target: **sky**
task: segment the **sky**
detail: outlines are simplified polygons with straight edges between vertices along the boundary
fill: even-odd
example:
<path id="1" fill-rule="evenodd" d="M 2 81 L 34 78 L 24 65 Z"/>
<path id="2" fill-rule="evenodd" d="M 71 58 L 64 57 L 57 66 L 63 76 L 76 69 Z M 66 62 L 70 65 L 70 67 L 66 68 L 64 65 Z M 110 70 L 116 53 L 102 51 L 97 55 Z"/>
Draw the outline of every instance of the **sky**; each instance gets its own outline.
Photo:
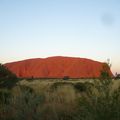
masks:
<path id="1" fill-rule="evenodd" d="M 0 63 L 4 63 L 16 61 L 25 59 L 34 58 L 42 58 L 52 56 L 66 56 L 86 58 L 92 59 L 98 61 L 105 62 L 109 58 L 112 65 L 112 71 L 113 73 L 117 72 L 120 73 L 120 63 L 119 65 L 120 57 L 119 53 L 120 51 L 120 0 L 0 0 Z"/>

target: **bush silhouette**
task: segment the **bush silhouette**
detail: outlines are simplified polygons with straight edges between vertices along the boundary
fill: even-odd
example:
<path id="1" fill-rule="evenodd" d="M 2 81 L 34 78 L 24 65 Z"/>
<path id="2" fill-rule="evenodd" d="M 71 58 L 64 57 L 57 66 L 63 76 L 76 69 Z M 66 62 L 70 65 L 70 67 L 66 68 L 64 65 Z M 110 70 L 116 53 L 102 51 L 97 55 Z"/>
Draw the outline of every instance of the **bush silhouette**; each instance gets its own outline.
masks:
<path id="1" fill-rule="evenodd" d="M 18 80 L 15 74 L 14 74 L 4 66 L 5 65 L 0 64 L 0 88 L 5 88 L 3 87 L 9 88 L 13 87 L 16 83 Z"/>
<path id="2" fill-rule="evenodd" d="M 68 80 L 69 78 L 69 76 L 65 76 L 64 75 L 63 80 Z"/>
<path id="3" fill-rule="evenodd" d="M 87 89 L 87 87 L 85 83 L 77 82 L 79 83 L 74 84 L 74 88 L 79 92 L 85 92 Z"/>

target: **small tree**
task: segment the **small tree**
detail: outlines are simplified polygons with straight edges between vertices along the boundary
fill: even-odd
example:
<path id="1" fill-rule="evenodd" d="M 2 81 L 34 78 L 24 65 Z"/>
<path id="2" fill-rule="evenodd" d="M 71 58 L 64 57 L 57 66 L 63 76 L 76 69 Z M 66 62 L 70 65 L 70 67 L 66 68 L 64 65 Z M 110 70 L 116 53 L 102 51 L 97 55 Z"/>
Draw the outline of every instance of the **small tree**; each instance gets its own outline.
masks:
<path id="1" fill-rule="evenodd" d="M 8 67 L 7 69 L 4 65 L 0 64 L 0 88 L 7 87 L 5 88 L 10 88 L 14 86 L 16 84 L 17 80 L 17 78 L 15 74 L 13 74 L 9 69 L 8 71 Z"/>

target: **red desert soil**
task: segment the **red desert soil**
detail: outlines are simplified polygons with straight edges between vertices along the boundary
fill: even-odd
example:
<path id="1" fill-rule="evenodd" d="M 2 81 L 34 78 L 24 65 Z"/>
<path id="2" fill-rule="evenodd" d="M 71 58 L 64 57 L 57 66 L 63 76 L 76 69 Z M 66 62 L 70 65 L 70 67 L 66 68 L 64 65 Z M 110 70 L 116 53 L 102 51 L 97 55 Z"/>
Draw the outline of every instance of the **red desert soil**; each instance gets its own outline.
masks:
<path id="1" fill-rule="evenodd" d="M 100 73 L 103 68 L 104 63 L 99 62 L 88 59 L 83 58 L 65 57 L 57 56 L 59 57 L 57 57 L 39 58 L 23 60 L 23 61 L 14 62 L 5 64 L 6 67 L 10 70 L 18 76 L 16 77 L 25 78 L 32 78 L 30 77 L 37 78 L 63 78 L 65 76 L 69 76 L 71 78 L 96 78 L 100 76 Z M 108 71 L 111 76 L 112 76 L 112 72 L 110 70 L 108 66 Z"/>

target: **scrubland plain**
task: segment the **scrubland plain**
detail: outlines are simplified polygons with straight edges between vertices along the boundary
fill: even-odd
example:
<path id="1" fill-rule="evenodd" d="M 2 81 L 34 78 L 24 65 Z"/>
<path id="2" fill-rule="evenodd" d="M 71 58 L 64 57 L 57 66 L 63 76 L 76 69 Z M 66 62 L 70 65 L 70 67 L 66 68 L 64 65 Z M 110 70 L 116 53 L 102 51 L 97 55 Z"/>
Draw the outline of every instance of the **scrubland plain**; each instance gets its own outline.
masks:
<path id="1" fill-rule="evenodd" d="M 29 80 L 23 79 L 16 83 L 16 85 L 11 89 L 10 90 L 6 89 L 1 89 L 0 92 L 1 96 L 0 101 L 0 119 L 3 120 L 102 120 L 119 120 L 120 118 L 120 80 L 106 80 L 106 82 L 101 81 L 97 79 L 71 79 L 67 80 L 59 79 L 45 79 Z"/>

